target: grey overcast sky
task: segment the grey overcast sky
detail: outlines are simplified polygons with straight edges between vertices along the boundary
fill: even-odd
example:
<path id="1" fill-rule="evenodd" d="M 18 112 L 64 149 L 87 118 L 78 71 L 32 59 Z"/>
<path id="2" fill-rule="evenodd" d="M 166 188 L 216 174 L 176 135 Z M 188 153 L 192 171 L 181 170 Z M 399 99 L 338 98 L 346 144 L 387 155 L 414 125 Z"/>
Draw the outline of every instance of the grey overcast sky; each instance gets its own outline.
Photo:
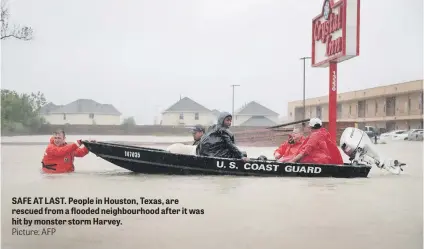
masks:
<path id="1" fill-rule="evenodd" d="M 287 112 L 287 102 L 302 99 L 302 63 L 298 58 L 311 55 L 311 19 L 320 13 L 323 0 L 106 0 L 9 0 L 12 22 L 31 26 L 35 29 L 34 40 L 27 42 L 12 40 L 2 41 L 2 87 L 22 92 L 41 91 L 55 104 L 66 104 L 80 98 L 89 98 L 99 102 L 112 104 L 126 116 L 134 116 L 139 124 L 152 124 L 155 116 L 180 99 L 180 95 L 189 97 L 208 108 L 231 111 L 232 95 L 230 84 L 241 84 L 236 90 L 236 108 L 249 101 L 254 100 L 285 116 Z M 362 0 L 361 5 L 361 52 L 360 56 L 339 64 L 339 92 L 343 92 L 419 79 L 423 78 L 423 0 Z M 307 97 L 328 95 L 328 68 L 312 68 L 307 65 Z"/>

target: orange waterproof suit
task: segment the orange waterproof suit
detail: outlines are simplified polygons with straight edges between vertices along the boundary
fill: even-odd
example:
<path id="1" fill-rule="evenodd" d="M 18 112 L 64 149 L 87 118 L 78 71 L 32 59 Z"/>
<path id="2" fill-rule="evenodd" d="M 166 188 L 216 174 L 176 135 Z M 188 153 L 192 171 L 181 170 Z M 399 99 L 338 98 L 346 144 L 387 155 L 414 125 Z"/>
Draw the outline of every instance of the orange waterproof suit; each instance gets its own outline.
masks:
<path id="1" fill-rule="evenodd" d="M 326 138 L 326 134 L 320 131 L 321 130 L 317 130 L 312 132 L 308 138 L 303 143 L 297 154 L 304 154 L 303 158 L 298 162 L 303 163 L 327 164 L 331 162 L 330 152 L 327 146 Z"/>
<path id="2" fill-rule="evenodd" d="M 296 154 L 298 150 L 301 146 L 303 142 L 305 139 L 302 135 L 299 140 L 292 144 L 291 144 L 287 141 L 282 144 L 281 145 L 280 147 L 275 150 L 274 155 L 277 153 L 279 153 L 280 154 L 282 159 L 285 158 L 291 157 Z"/>
<path id="3" fill-rule="evenodd" d="M 329 153 L 330 159 L 330 164 L 342 165 L 344 164 L 342 156 L 335 141 L 332 140 L 330 135 L 328 131 L 324 128 L 321 128 L 319 131 L 325 139 Z"/>
<path id="4" fill-rule="evenodd" d="M 83 157 L 89 153 L 88 149 L 84 147 L 80 149 L 76 143 L 69 144 L 65 144 L 61 146 L 57 146 L 54 142 L 54 138 L 50 138 L 50 143 L 46 148 L 42 162 L 42 172 L 51 174 L 58 173 L 69 173 L 74 171 L 74 157 Z"/>

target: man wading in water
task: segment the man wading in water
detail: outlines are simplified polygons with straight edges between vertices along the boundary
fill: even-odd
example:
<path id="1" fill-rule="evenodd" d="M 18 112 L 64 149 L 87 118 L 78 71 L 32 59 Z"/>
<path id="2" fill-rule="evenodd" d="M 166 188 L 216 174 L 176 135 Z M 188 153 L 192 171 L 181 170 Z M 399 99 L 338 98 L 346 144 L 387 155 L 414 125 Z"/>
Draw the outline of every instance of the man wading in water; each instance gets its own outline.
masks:
<path id="1" fill-rule="evenodd" d="M 45 151 L 44 156 L 42 160 L 42 172 L 51 174 L 58 173 L 67 173 L 74 172 L 74 157 L 84 157 L 89 153 L 88 149 L 84 147 L 80 148 L 82 145 L 81 140 L 79 140 L 75 143 L 70 144 L 66 143 L 65 139 L 66 139 L 64 130 L 59 130 L 54 133 L 52 138 L 50 139 L 50 143 L 47 147 Z"/>

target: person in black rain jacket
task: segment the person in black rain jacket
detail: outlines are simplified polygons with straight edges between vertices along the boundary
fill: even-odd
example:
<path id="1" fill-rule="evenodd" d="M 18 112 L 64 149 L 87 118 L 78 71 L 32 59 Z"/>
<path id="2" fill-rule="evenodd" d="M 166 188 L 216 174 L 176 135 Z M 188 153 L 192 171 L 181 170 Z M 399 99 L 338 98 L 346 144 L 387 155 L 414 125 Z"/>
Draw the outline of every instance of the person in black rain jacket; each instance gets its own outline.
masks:
<path id="1" fill-rule="evenodd" d="M 210 127 L 205 135 L 203 135 L 198 146 L 198 155 L 202 156 L 206 156 L 224 158 L 235 158 L 242 159 L 246 161 L 245 153 L 239 150 L 235 144 L 234 136 L 228 128 L 231 126 L 232 119 L 232 115 L 227 112 L 221 112 L 218 118 L 217 124 Z"/>

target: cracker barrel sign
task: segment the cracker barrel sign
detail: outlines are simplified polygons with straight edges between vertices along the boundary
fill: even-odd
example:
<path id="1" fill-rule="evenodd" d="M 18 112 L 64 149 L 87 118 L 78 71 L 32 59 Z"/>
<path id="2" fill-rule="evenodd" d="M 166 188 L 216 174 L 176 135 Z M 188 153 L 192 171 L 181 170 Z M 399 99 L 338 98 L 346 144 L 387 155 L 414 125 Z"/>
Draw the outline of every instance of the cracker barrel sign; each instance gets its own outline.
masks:
<path id="1" fill-rule="evenodd" d="M 324 0 L 321 9 L 321 13 L 312 20 L 312 67 L 329 67 L 329 131 L 333 139 L 336 140 L 337 98 L 337 63 L 350 59 L 359 55 L 360 11 L 360 0 Z"/>

